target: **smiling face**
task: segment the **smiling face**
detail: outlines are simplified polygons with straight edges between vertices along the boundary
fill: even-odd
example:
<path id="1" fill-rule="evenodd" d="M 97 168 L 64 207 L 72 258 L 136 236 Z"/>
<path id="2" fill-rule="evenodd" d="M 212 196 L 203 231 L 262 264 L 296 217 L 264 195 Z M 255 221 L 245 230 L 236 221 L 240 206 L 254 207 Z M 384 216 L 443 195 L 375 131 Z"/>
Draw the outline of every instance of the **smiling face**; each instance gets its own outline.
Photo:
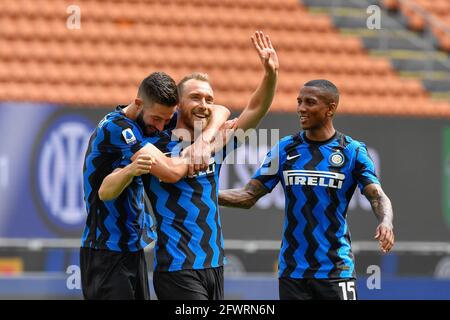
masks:
<path id="1" fill-rule="evenodd" d="M 313 130 L 323 128 L 332 118 L 332 116 L 336 108 L 336 104 L 330 94 L 323 89 L 310 86 L 305 86 L 300 90 L 300 94 L 297 98 L 297 112 L 300 117 L 300 123 L 303 130 Z"/>
<path id="2" fill-rule="evenodd" d="M 195 79 L 191 79 L 183 83 L 182 87 L 179 105 L 178 107 L 180 119 L 189 129 L 194 129 L 194 125 L 200 124 L 204 129 L 211 119 L 213 103 L 214 103 L 213 91 L 210 84 L 205 81 Z"/>
<path id="3" fill-rule="evenodd" d="M 137 97 L 135 98 L 133 112 L 131 118 L 137 122 L 145 135 L 149 136 L 158 131 L 162 131 L 164 127 L 170 120 L 175 111 L 175 107 L 178 103 L 178 90 L 175 81 L 167 74 L 163 72 L 154 72 L 145 78 L 141 83 L 139 87 Z"/>

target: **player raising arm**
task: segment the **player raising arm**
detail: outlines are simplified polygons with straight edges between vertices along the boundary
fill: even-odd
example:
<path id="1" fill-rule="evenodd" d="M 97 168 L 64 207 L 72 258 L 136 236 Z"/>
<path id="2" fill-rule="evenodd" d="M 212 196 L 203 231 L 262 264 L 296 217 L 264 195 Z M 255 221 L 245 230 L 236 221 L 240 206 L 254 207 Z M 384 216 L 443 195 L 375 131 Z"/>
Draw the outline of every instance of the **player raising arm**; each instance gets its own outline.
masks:
<path id="1" fill-rule="evenodd" d="M 183 176 L 188 166 L 179 163 L 162 161 L 158 156 L 162 155 L 155 147 L 149 157 L 140 157 L 130 165 L 132 157 L 145 145 L 144 138 L 174 126 L 176 121 L 175 108 L 178 103 L 178 90 L 175 81 L 164 72 L 154 72 L 141 82 L 136 98 L 128 105 L 120 105 L 102 119 L 91 136 L 84 160 L 83 176 L 84 198 L 87 212 L 86 225 L 82 235 L 80 253 L 80 264 L 83 295 L 85 299 L 149 299 L 150 292 L 148 284 L 146 263 L 143 248 L 155 239 L 156 235 L 152 227 L 153 222 L 144 202 L 144 191 L 141 175 L 150 171 L 167 181 L 175 181 Z M 229 116 L 229 111 L 222 107 L 215 110 L 208 133 L 213 136 Z M 102 188 L 102 182 L 109 174 L 113 175 L 111 179 L 119 190 L 120 196 L 114 197 L 114 189 Z M 159 162 L 155 169 L 155 159 Z M 124 168 L 121 176 L 118 171 Z M 198 141 L 202 146 L 205 141 Z M 200 159 L 206 158 L 201 154 Z M 203 168 L 206 164 L 199 164 Z"/>

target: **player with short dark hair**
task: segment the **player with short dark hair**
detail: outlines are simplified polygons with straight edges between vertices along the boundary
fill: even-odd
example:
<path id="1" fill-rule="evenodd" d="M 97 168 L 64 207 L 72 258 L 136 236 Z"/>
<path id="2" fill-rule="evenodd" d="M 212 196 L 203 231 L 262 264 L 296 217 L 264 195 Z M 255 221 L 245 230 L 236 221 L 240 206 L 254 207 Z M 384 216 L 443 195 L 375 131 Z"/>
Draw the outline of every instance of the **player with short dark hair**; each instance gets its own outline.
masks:
<path id="1" fill-rule="evenodd" d="M 153 174 L 163 181 L 174 182 L 187 174 L 188 167 L 182 159 L 171 159 L 166 157 L 154 146 L 148 154 L 140 155 L 131 161 L 132 156 L 146 144 L 144 137 L 163 130 L 165 126 L 174 126 L 170 123 L 178 101 L 178 93 L 175 81 L 164 72 L 155 72 L 144 79 L 140 85 L 137 96 L 129 106 L 119 106 L 101 120 L 91 137 L 85 157 L 83 173 L 84 181 L 84 198 L 88 215 L 82 238 L 80 253 L 80 264 L 84 299 L 150 299 L 146 263 L 143 248 L 156 238 L 152 219 L 145 206 L 143 185 L 141 178 L 141 174 Z M 115 200 L 110 199 L 111 191 L 100 186 L 106 176 L 121 191 L 121 195 Z M 229 111 L 223 107 L 218 107 L 217 112 L 211 127 L 220 127 L 229 115 Z M 159 166 L 152 166 L 157 158 Z"/>
<path id="2" fill-rule="evenodd" d="M 173 86 L 176 85 L 175 81 L 163 72 L 155 72 L 145 78 L 141 83 L 138 90 L 138 99 L 140 100 L 134 102 L 138 106 L 142 104 L 142 108 L 136 117 L 136 121 L 143 131 L 144 135 L 148 136 L 158 131 L 162 131 L 165 125 L 168 125 L 175 111 L 174 107 L 178 104 L 178 90 Z M 159 114 L 156 112 L 158 107 L 161 107 Z"/>
<path id="3" fill-rule="evenodd" d="M 259 198 L 272 191 L 280 181 L 285 193 L 285 217 L 282 242 L 279 257 L 279 289 L 280 299 L 297 299 L 301 300 L 318 299 L 356 299 L 354 256 L 351 249 L 350 233 L 347 226 L 346 215 L 349 203 L 357 185 L 370 202 L 379 223 L 374 237 L 379 240 L 382 252 L 388 252 L 394 244 L 393 221 L 393 212 L 390 200 L 384 193 L 376 176 L 373 162 L 368 153 L 365 144 L 335 130 L 333 120 L 339 101 L 339 92 L 335 85 L 327 80 L 314 80 L 306 83 L 300 91 L 297 110 L 303 131 L 280 140 L 268 153 L 262 165 L 244 188 L 219 191 L 219 205 L 250 209 Z"/>

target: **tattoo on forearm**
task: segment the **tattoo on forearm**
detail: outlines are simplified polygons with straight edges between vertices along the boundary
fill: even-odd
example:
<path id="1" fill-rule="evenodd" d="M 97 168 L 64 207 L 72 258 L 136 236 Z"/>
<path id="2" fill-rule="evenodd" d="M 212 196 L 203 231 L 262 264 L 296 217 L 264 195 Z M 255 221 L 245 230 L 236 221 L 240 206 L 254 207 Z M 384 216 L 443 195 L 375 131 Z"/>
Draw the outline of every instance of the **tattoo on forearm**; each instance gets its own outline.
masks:
<path id="1" fill-rule="evenodd" d="M 260 181 L 252 179 L 244 188 L 221 190 L 219 193 L 219 205 L 229 207 L 234 207 L 248 209 L 252 207 L 257 201 L 261 197 L 267 194 L 267 190 Z"/>
<path id="2" fill-rule="evenodd" d="M 379 187 L 375 188 L 371 188 L 366 194 L 366 196 L 370 202 L 373 211 L 377 218 L 380 224 L 382 222 L 390 224 L 392 227 L 393 219 L 393 212 L 392 205 L 390 200 Z"/>

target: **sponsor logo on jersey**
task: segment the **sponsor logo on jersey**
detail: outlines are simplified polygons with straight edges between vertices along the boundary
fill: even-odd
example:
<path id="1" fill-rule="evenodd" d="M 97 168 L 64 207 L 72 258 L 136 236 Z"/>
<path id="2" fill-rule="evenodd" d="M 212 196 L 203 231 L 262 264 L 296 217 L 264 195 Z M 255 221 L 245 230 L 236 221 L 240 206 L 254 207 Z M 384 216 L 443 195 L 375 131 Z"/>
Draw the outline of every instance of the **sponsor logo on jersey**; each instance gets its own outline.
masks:
<path id="1" fill-rule="evenodd" d="M 294 155 L 291 155 L 293 156 L 287 155 L 286 160 L 289 161 L 300 157 L 301 155 L 302 154 L 298 154 Z"/>
<path id="2" fill-rule="evenodd" d="M 300 185 L 305 186 L 319 186 L 333 188 L 337 189 L 341 189 L 345 179 L 345 175 L 341 173 L 323 171 L 303 170 L 283 170 L 284 181 L 286 186 Z"/>

